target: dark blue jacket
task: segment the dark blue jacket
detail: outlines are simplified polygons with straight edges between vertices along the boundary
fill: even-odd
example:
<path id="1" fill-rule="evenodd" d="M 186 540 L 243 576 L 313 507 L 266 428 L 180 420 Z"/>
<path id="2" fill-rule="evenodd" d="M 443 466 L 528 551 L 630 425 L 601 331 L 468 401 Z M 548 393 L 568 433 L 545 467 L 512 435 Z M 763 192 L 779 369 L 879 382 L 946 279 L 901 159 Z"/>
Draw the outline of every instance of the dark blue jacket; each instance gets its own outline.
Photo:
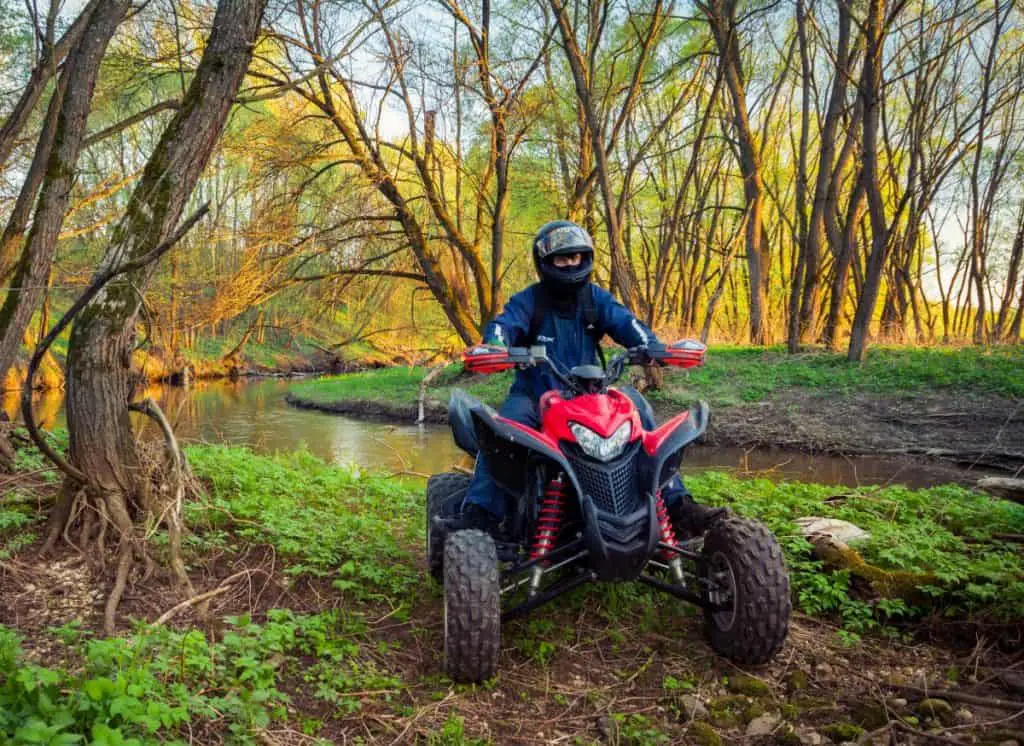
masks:
<path id="1" fill-rule="evenodd" d="M 586 332 L 583 306 L 579 303 L 570 315 L 562 315 L 553 307 L 549 308 L 541 321 L 534 343 L 546 345 L 548 355 L 566 371 L 577 365 L 597 364 L 598 358 L 594 337 Z M 532 340 L 527 340 L 538 294 L 543 291 L 538 282 L 511 297 L 500 314 L 488 325 L 484 337 L 485 342 L 502 344 L 509 347 L 525 345 Z M 598 329 L 620 345 L 628 348 L 657 342 L 655 335 L 607 291 L 595 285 L 593 289 L 593 297 L 598 319 Z M 509 394 L 526 394 L 536 401 L 545 392 L 558 387 L 558 382 L 544 365 L 517 371 Z"/>

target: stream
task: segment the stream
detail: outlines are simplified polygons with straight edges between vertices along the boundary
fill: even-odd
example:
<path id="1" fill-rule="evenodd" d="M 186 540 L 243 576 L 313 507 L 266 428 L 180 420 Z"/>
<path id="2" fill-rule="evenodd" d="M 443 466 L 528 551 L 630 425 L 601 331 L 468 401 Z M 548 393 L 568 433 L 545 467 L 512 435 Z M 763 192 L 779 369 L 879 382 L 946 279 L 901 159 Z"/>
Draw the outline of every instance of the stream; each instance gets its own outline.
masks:
<path id="1" fill-rule="evenodd" d="M 288 452 L 303 446 L 325 460 L 340 464 L 357 464 L 363 468 L 426 474 L 447 470 L 455 463 L 471 467 L 471 460 L 455 447 L 446 425 L 372 421 L 294 408 L 283 400 L 293 379 L 264 379 L 201 381 L 188 388 L 163 385 L 150 386 L 144 394 L 159 402 L 183 443 L 205 442 L 244 445 L 260 453 Z M 849 486 L 898 483 L 914 487 L 926 487 L 950 481 L 950 471 L 919 460 L 864 456 L 848 458 L 774 449 L 694 446 L 688 450 L 682 471 L 718 470 L 745 476 L 762 476 L 775 480 L 800 481 Z M 61 391 L 43 393 L 36 402 L 36 416 L 43 427 L 51 428 L 65 425 Z M 17 410 L 17 395 L 4 395 L 3 407 L 12 419 Z M 145 436 L 158 437 L 154 424 L 140 417 L 136 422 Z"/>

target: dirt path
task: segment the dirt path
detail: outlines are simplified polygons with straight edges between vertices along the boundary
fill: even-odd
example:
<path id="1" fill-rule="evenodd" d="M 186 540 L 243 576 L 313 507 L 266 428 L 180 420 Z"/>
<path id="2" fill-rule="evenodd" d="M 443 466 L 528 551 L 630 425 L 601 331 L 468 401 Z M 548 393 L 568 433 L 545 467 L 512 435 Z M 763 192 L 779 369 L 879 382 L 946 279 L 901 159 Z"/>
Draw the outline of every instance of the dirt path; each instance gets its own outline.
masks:
<path id="1" fill-rule="evenodd" d="M 971 395 L 947 396 L 924 394 L 901 398 L 876 395 L 833 396 L 792 389 L 767 401 L 718 409 L 712 414 L 709 443 L 752 446 L 772 445 L 804 451 L 857 455 L 895 455 L 922 456 L 963 465 L 993 468 L 1014 472 L 1024 468 L 1024 401 L 1015 401 L 996 396 Z"/>

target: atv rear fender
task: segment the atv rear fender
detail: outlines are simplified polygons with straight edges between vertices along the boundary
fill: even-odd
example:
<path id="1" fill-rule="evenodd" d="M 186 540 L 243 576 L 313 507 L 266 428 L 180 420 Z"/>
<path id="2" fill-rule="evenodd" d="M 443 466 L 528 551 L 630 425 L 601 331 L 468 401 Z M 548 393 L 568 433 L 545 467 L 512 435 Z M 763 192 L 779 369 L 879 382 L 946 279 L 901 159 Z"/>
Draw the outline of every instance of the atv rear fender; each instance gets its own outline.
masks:
<path id="1" fill-rule="evenodd" d="M 474 409 L 487 407 L 482 402 L 460 389 L 452 389 L 450 396 L 448 411 L 448 420 L 457 446 L 471 456 L 475 457 L 479 449 L 479 444 L 477 440 L 473 421 L 471 413 Z"/>

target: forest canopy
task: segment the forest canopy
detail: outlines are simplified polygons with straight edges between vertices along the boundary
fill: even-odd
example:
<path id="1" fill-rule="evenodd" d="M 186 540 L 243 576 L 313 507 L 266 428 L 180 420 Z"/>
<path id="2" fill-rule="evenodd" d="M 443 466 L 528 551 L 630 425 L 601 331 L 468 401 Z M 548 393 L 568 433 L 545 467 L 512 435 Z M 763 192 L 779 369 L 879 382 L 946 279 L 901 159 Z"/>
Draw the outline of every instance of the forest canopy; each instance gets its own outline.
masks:
<path id="1" fill-rule="evenodd" d="M 224 354 L 248 342 L 308 340 L 328 350 L 426 362 L 473 341 L 508 296 L 531 281 L 530 236 L 545 221 L 565 216 L 586 226 L 597 242 L 597 279 L 659 331 L 723 341 L 828 345 L 860 359 L 869 337 L 912 342 L 1020 342 L 1024 302 L 1024 213 L 1021 92 L 1024 81 L 1020 10 L 1011 3 L 799 0 L 783 3 L 705 2 L 457 2 L 318 0 L 269 6 L 224 128 L 187 199 L 186 214 L 209 202 L 209 213 L 151 270 L 141 293 L 146 344 L 168 360 L 214 348 Z M 167 123 L 180 111 L 202 55 L 216 8 L 201 2 L 142 3 L 110 19 L 91 98 L 78 106 L 84 124 L 63 203 L 46 202 L 46 125 L 79 40 L 94 33 L 102 5 L 40 7 L 4 1 L 0 44 L 0 211 L 6 220 L 0 255 L 6 288 L 25 287 L 23 308 L 6 335 L 15 346 L 40 331 L 83 290 L 108 248 Z M 52 250 L 26 239 L 48 219 Z M 40 266 L 19 276 L 26 246 Z"/>

